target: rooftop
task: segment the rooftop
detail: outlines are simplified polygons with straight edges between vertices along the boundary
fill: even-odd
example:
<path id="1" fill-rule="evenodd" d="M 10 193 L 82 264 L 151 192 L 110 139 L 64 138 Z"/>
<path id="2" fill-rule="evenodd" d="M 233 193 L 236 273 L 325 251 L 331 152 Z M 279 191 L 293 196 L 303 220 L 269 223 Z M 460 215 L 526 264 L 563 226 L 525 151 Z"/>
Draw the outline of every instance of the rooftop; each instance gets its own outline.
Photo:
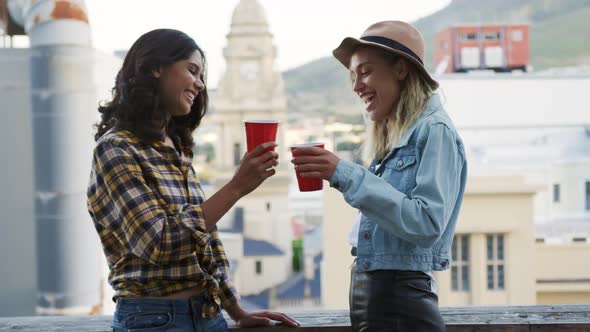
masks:
<path id="1" fill-rule="evenodd" d="M 261 240 L 257 240 L 246 238 L 244 238 L 244 244 L 243 242 L 244 252 L 244 256 L 281 256 L 285 254 L 284 251 L 275 245 L 269 242 Z"/>

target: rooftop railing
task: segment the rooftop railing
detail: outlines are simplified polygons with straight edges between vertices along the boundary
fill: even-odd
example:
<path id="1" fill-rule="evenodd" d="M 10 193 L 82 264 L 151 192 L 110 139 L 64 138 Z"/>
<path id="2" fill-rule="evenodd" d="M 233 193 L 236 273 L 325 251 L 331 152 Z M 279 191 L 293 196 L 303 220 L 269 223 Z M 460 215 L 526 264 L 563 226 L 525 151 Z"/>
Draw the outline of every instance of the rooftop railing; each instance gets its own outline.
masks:
<path id="1" fill-rule="evenodd" d="M 536 306 L 508 306 L 486 307 L 457 307 L 441 308 L 442 315 L 446 323 L 448 332 L 460 332 L 475 331 L 482 332 L 501 331 L 505 332 L 512 331 L 558 332 L 590 331 L 590 305 L 538 305 Z M 111 316 L 38 316 L 34 317 L 22 317 L 0 318 L 0 331 L 42 331 L 46 332 L 61 331 L 69 331 L 74 332 L 85 331 L 106 332 L 111 331 L 110 326 Z M 301 327 L 296 330 L 280 326 L 269 328 L 241 329 L 232 324 L 230 319 L 230 330 L 237 332 L 269 331 L 278 332 L 288 331 L 323 332 L 338 332 L 351 331 L 348 311 L 329 311 L 312 311 L 289 312 L 290 315 L 302 323 Z"/>

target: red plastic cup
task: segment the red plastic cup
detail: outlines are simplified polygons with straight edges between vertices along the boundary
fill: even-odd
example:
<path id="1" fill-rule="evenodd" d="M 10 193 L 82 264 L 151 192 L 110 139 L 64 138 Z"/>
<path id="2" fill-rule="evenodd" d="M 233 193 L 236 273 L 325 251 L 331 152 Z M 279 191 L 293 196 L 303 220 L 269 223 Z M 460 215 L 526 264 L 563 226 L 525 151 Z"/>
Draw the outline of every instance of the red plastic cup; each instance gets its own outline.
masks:
<path id="1" fill-rule="evenodd" d="M 298 183 L 299 190 L 302 192 L 318 191 L 323 189 L 323 180 L 318 178 L 309 178 L 301 177 L 299 172 L 296 171 L 296 175 Z M 298 154 L 294 153 L 295 149 L 303 147 L 317 147 L 324 148 L 324 143 L 309 143 L 305 144 L 301 144 L 293 145 L 290 147 L 293 157 L 304 156 L 303 154 Z"/>
<path id="2" fill-rule="evenodd" d="M 244 120 L 246 133 L 247 147 L 248 152 L 250 152 L 257 146 L 264 143 L 269 142 L 275 142 L 279 121 L 273 120 Z M 274 151 L 274 147 L 268 150 Z"/>

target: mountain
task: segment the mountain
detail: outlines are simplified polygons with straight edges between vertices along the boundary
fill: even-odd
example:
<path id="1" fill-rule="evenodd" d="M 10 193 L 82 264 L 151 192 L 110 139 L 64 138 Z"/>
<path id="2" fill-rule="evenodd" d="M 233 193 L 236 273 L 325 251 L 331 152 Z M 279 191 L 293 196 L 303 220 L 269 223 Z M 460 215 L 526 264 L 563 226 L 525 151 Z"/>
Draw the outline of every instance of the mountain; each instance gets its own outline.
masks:
<path id="1" fill-rule="evenodd" d="M 451 25 L 464 23 L 475 24 L 486 24 L 495 23 L 510 24 L 525 23 L 530 25 L 531 64 L 535 70 L 544 69 L 549 67 L 575 65 L 590 62 L 590 0 L 454 0 L 445 8 L 429 16 L 418 20 L 414 24 L 423 34 L 426 44 L 426 65 L 432 70 L 432 49 L 435 33 Z"/>
<path id="2" fill-rule="evenodd" d="M 315 114 L 320 113 L 326 115 L 334 114 L 338 116 L 340 120 L 348 114 L 355 114 L 355 110 L 359 110 L 357 99 L 351 91 L 351 83 L 348 71 L 336 60 L 332 57 L 326 57 L 311 62 L 295 69 L 287 71 L 283 74 L 288 102 L 288 107 L 290 114 Z M 348 122 L 360 123 L 361 119 L 361 114 L 357 111 L 358 116 L 354 119 L 348 119 Z"/>
<path id="3" fill-rule="evenodd" d="M 555 67 L 571 66 L 590 64 L 590 0 L 453 0 L 448 6 L 433 14 L 413 22 L 422 33 L 426 43 L 426 66 L 432 71 L 432 47 L 435 33 L 455 24 L 526 23 L 530 25 L 530 38 L 531 64 L 535 71 Z M 349 74 L 333 57 L 324 57 L 283 73 L 288 99 L 290 114 L 311 114 L 315 113 L 332 114 L 348 122 L 360 122 L 360 106 L 351 89 Z"/>

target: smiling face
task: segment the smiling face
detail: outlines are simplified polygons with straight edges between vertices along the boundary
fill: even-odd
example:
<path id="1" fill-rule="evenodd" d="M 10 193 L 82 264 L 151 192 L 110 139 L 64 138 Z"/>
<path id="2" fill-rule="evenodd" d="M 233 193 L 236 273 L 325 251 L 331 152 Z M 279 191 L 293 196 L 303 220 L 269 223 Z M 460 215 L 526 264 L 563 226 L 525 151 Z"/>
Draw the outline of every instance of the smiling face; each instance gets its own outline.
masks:
<path id="1" fill-rule="evenodd" d="M 205 86 L 202 80 L 202 75 L 204 68 L 201 53 L 196 49 L 188 59 L 178 61 L 170 65 L 161 68 L 154 72 L 155 77 L 159 78 L 159 92 L 163 108 L 172 116 L 181 116 L 189 114 L 194 101 L 198 94 L 203 90 Z"/>
<path id="2" fill-rule="evenodd" d="M 359 47 L 353 54 L 350 61 L 350 69 L 353 91 L 362 99 L 366 106 L 366 110 L 369 114 L 369 117 L 372 121 L 377 122 L 385 120 L 398 104 L 401 91 L 401 83 L 405 78 L 407 74 L 407 64 L 402 60 L 393 60 L 396 55 L 370 47 Z"/>

